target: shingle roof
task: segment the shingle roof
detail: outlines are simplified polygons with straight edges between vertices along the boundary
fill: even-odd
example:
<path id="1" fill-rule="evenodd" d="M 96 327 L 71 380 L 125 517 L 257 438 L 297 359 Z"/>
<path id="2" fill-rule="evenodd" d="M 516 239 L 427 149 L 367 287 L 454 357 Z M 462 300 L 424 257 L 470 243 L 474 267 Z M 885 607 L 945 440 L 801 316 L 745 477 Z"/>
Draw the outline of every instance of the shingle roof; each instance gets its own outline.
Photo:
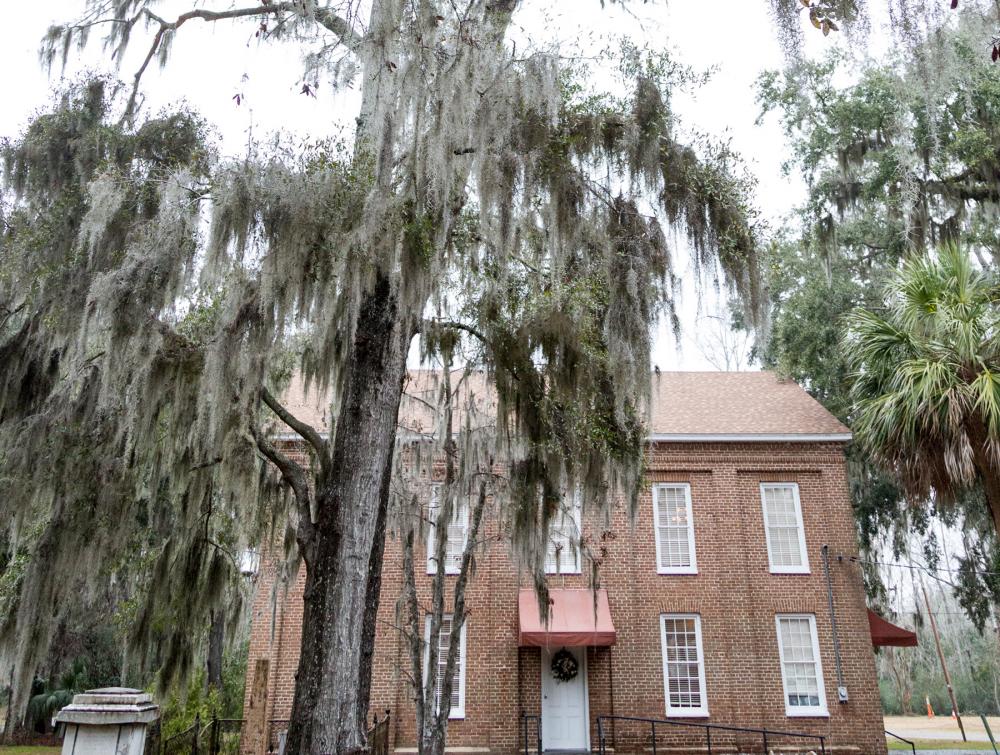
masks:
<path id="1" fill-rule="evenodd" d="M 850 431 L 814 399 L 793 381 L 782 379 L 770 372 L 661 372 L 652 376 L 652 404 L 650 432 L 654 438 L 699 440 L 703 435 L 705 440 L 760 436 L 776 436 L 806 439 L 812 436 L 836 436 L 843 440 Z M 437 373 L 414 369 L 401 404 L 400 425 L 411 431 L 428 432 L 433 430 L 433 417 L 426 404 L 433 404 L 440 383 Z M 301 381 L 295 378 L 284 395 L 284 403 L 293 414 L 322 431 L 329 428 L 327 403 L 313 390 L 305 395 Z M 492 398 L 481 375 L 473 375 L 471 380 L 481 416 L 488 414 Z"/>
<path id="2" fill-rule="evenodd" d="M 851 432 L 794 381 L 782 379 L 770 372 L 662 372 L 652 378 L 652 404 L 651 431 L 653 435 L 842 435 Z"/>

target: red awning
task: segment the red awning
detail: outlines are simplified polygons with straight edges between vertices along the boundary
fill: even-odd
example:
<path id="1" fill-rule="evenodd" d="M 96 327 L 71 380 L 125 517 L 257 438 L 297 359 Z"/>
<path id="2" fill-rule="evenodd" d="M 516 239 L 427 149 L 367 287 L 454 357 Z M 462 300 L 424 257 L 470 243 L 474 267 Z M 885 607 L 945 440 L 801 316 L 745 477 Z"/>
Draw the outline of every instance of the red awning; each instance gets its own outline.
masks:
<path id="1" fill-rule="evenodd" d="M 519 646 L 551 647 L 556 646 L 609 646 L 615 644 L 616 638 L 606 590 L 600 589 L 596 591 L 596 602 L 594 591 L 587 589 L 549 589 L 549 620 L 547 625 L 542 624 L 535 590 L 530 588 L 522 588 L 519 593 L 518 603 L 519 615 Z"/>
<path id="2" fill-rule="evenodd" d="M 892 624 L 868 608 L 868 617 L 872 642 L 874 647 L 889 646 L 909 647 L 918 646 L 917 635 L 913 632 Z"/>

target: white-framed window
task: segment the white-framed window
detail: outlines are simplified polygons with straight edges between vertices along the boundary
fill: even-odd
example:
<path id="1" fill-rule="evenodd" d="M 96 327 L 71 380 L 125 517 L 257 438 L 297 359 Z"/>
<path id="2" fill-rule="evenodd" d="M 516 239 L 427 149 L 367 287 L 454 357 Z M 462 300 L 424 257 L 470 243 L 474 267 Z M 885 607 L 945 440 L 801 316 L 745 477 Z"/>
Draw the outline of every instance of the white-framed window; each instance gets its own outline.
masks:
<path id="1" fill-rule="evenodd" d="M 708 711 L 700 621 L 700 616 L 696 614 L 662 614 L 660 618 L 666 712 L 668 717 L 689 717 L 708 716 Z"/>
<path id="2" fill-rule="evenodd" d="M 806 574 L 810 573 L 798 487 L 797 483 L 761 483 L 760 488 L 770 570 L 773 573 L 798 574 Z"/>
<path id="3" fill-rule="evenodd" d="M 787 716 L 828 716 L 828 711 L 826 703 L 818 639 L 814 614 L 780 614 L 775 617 L 786 712 Z"/>
<path id="4" fill-rule="evenodd" d="M 653 498 L 657 568 L 657 572 L 663 574 L 697 574 L 694 531 L 690 485 L 686 483 L 664 483 L 653 485 Z"/>
<path id="5" fill-rule="evenodd" d="M 445 574 L 459 574 L 467 537 L 469 508 L 466 500 L 461 497 L 454 504 L 451 518 L 446 531 L 447 542 L 445 550 Z M 436 553 L 438 530 L 438 513 L 440 509 L 442 488 L 442 484 L 434 484 L 431 488 L 429 511 L 430 524 L 427 537 L 427 574 L 435 574 L 437 570 Z"/>
<path id="6" fill-rule="evenodd" d="M 451 706 L 448 719 L 463 719 L 465 715 L 466 623 L 462 624 L 459 648 L 459 653 L 455 663 L 451 697 Z M 447 664 L 447 656 L 452 628 L 452 615 L 444 615 L 442 619 L 437 641 L 438 645 L 438 654 L 436 667 L 437 681 L 434 705 L 435 712 L 439 709 L 443 681 Z M 431 616 L 427 615 L 425 626 L 425 640 L 424 673 L 429 673 L 428 665 L 431 636 Z"/>
<path id="7" fill-rule="evenodd" d="M 579 489 L 571 496 L 565 496 L 559 510 L 551 517 L 545 564 L 545 574 L 581 574 L 581 556 L 580 552 L 581 532 L 581 516 L 582 504 Z"/>

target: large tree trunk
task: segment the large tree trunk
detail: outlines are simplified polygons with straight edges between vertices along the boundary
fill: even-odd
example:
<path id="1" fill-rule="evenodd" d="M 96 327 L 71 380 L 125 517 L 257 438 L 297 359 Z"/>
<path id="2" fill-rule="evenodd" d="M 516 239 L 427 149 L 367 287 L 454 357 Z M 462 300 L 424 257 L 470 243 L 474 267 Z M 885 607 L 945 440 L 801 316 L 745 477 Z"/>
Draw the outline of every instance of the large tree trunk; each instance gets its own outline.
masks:
<path id="1" fill-rule="evenodd" d="M 224 609 L 218 608 L 211 612 L 208 642 L 208 649 L 206 667 L 206 683 L 208 691 L 213 689 L 221 694 L 223 685 L 223 676 L 222 672 L 225 631 Z"/>
<path id="2" fill-rule="evenodd" d="M 387 278 L 380 274 L 363 299 L 354 341 L 346 369 L 342 403 L 336 425 L 329 475 L 317 492 L 317 519 L 313 540 L 306 549 L 306 576 L 301 652 L 287 746 L 289 753 L 354 753 L 364 748 L 376 614 L 378 608 L 382 552 L 384 541 L 389 477 L 408 346 L 415 332 L 415 322 L 400 310 L 398 299 Z"/>

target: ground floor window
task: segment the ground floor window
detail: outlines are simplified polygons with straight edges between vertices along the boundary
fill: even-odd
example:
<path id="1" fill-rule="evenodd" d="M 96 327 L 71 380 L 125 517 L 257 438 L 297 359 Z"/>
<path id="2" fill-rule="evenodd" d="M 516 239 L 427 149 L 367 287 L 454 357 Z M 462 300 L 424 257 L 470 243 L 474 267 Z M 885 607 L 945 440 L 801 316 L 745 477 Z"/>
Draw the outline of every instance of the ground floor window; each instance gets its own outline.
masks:
<path id="1" fill-rule="evenodd" d="M 666 709 L 667 716 L 708 716 L 700 622 L 700 617 L 695 614 L 663 614 L 660 618 Z"/>
<path id="2" fill-rule="evenodd" d="M 797 615 L 776 615 L 776 621 L 778 642 L 786 709 L 786 715 L 793 716 L 828 715 L 823 687 L 823 680 L 815 618 L 812 614 Z"/>
<path id="3" fill-rule="evenodd" d="M 460 719 L 465 717 L 465 679 L 466 657 L 466 624 L 462 624 L 458 656 L 455 664 L 451 695 L 450 719 Z M 452 630 L 452 618 L 449 614 L 442 618 L 441 625 L 437 640 L 438 648 L 438 654 L 436 668 L 437 680 L 435 700 L 435 710 L 439 709 L 442 686 L 447 664 L 447 656 Z M 426 618 L 425 635 L 425 646 L 427 650 L 424 661 L 424 674 L 430 671 L 427 667 L 431 637 L 431 616 Z"/>

